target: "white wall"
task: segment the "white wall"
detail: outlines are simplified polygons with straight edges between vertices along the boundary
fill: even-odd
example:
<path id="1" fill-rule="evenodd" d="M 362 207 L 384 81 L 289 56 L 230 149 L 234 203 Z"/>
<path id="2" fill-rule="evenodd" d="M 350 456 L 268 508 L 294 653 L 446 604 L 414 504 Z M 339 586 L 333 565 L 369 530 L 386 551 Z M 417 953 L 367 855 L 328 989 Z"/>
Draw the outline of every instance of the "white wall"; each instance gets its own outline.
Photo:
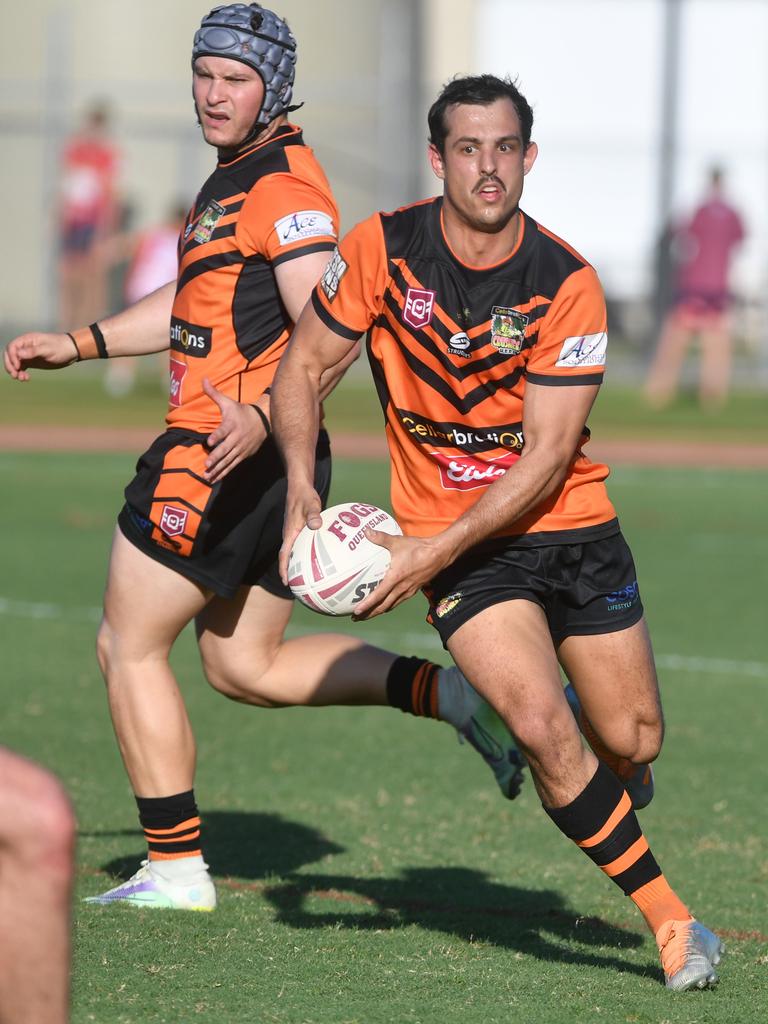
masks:
<path id="1" fill-rule="evenodd" d="M 648 291 L 652 251 L 657 229 L 659 127 L 663 12 L 662 0 L 477 0 L 474 70 L 519 76 L 521 89 L 535 108 L 534 136 L 540 147 L 540 158 L 528 179 L 523 204 L 531 214 L 583 252 L 598 268 L 608 291 L 629 298 Z M 748 221 L 750 238 L 737 267 L 740 284 L 752 295 L 761 294 L 768 264 L 768 74 L 765 57 L 768 43 L 768 4 L 761 0 L 686 0 L 682 9 L 678 159 L 674 205 L 676 212 L 685 212 L 699 197 L 708 166 L 715 160 L 727 168 L 730 193 Z"/>

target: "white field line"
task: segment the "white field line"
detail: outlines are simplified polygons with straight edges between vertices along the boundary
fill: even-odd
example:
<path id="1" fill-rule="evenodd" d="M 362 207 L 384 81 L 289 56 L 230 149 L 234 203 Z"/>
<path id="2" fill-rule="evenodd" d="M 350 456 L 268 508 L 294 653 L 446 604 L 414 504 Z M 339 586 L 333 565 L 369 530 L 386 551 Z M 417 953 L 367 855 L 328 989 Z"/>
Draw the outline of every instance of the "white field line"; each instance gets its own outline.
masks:
<path id="1" fill-rule="evenodd" d="M 768 663 L 721 658 L 699 657 L 674 654 L 656 654 L 656 664 L 661 670 L 762 679 L 768 679 Z M 56 604 L 17 601 L 0 596 L 0 616 L 27 620 L 98 623 L 101 617 L 101 609 L 97 607 L 68 606 Z M 398 634 L 399 644 L 408 648 L 442 650 L 442 646 L 437 634 L 426 630 L 422 632 L 407 632 Z M 364 627 L 360 629 L 360 636 L 370 643 L 387 648 L 392 645 L 392 634 Z M 298 636 L 312 634 L 313 630 L 300 627 L 289 626 L 288 636 Z M 357 628 L 340 619 L 338 632 L 348 632 Z"/>

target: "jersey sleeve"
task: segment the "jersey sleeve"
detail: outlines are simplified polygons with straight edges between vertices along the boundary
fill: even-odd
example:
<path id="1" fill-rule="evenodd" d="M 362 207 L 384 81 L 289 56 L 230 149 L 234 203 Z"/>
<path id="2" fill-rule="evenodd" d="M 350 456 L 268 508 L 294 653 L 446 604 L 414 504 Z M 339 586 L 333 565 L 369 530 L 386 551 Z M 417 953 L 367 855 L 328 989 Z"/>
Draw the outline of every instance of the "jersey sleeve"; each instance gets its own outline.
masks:
<path id="1" fill-rule="evenodd" d="M 526 368 L 526 378 L 531 383 L 545 385 L 570 385 L 601 384 L 604 374 L 607 346 L 607 320 L 603 291 L 594 269 L 587 265 L 569 275 L 558 290 L 542 322 Z"/>
<path id="2" fill-rule="evenodd" d="M 274 266 L 286 261 L 319 251 L 331 252 L 335 248 L 338 236 L 339 216 L 335 201 L 329 191 L 310 181 L 289 173 L 276 173 L 265 176 L 257 182 L 246 197 L 238 224 L 237 241 L 245 256 L 262 255 Z"/>
<path id="3" fill-rule="evenodd" d="M 376 214 L 359 224 L 348 233 L 335 251 L 321 279 L 312 294 L 313 307 L 320 318 L 329 328 L 342 337 L 355 340 L 368 330 L 380 311 L 388 278 L 386 250 L 380 216 Z"/>

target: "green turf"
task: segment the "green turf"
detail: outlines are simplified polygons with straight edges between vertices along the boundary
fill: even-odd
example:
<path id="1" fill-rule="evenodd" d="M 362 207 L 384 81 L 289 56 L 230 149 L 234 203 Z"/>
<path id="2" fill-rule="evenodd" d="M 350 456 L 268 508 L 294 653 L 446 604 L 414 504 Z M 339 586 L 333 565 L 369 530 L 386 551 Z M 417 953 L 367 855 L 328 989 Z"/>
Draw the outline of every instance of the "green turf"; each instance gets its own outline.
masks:
<path id="1" fill-rule="evenodd" d="M 103 366 L 97 363 L 74 366 L 58 373 L 35 371 L 32 381 L 21 385 L 0 374 L 0 424 L 24 424 L 110 426 L 145 426 L 160 428 L 164 411 L 162 388 L 154 361 L 142 368 L 134 392 L 122 399 L 109 398 L 102 385 Z M 703 412 L 691 394 L 683 393 L 670 408 L 658 412 L 650 411 L 637 391 L 625 384 L 614 383 L 609 375 L 590 417 L 590 425 L 596 436 L 607 439 L 642 438 L 649 440 L 696 440 L 709 443 L 740 442 L 768 444 L 768 422 L 765 393 L 757 390 L 736 392 L 723 411 Z M 361 362 L 352 369 L 326 404 L 327 420 L 332 430 L 378 433 L 381 429 L 382 413 L 366 367 Z"/>
<path id="2" fill-rule="evenodd" d="M 185 632 L 174 655 L 199 742 L 198 798 L 206 820 L 206 852 L 220 883 L 221 908 L 212 916 L 75 907 L 74 1023 L 114 1024 L 279 1022 L 283 1024 L 457 1024 L 609 1022 L 640 1024 L 762 1024 L 765 1018 L 768 858 L 764 786 L 764 747 L 768 726 L 768 645 L 765 628 L 765 481 L 759 472 L 618 470 L 612 476 L 612 493 L 634 551 L 660 663 L 668 723 L 667 742 L 657 770 L 659 793 L 641 820 L 666 873 L 705 922 L 726 934 L 729 950 L 718 991 L 673 996 L 661 986 L 654 946 L 630 902 L 547 822 L 528 781 L 518 802 L 505 804 L 477 756 L 444 726 L 384 709 L 252 710 L 227 702 L 204 685 L 192 636 Z M 3 575 L 0 587 L 4 742 L 43 761 L 60 774 L 73 796 L 79 817 L 78 896 L 97 892 L 134 867 L 142 854 L 132 799 L 116 750 L 93 653 L 93 640 L 113 519 L 132 456 L 28 455 L 0 453 L 4 500 L 0 506 Z M 418 600 L 359 629 L 377 642 L 425 654 L 439 654 Z M 348 462 L 337 465 L 334 496 L 386 502 L 382 468 Z M 297 629 L 339 626 L 305 611 L 297 616 Z"/>

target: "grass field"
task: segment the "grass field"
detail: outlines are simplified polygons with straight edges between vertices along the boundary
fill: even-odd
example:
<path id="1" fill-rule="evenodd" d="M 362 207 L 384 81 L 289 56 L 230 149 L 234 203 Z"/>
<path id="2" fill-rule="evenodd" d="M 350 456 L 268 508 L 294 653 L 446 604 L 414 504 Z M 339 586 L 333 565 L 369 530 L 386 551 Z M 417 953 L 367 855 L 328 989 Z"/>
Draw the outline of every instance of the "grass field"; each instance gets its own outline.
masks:
<path id="1" fill-rule="evenodd" d="M 444 726 L 385 709 L 251 710 L 228 702 L 206 687 L 189 632 L 173 654 L 199 741 L 198 799 L 206 824 L 206 853 L 220 884 L 220 908 L 213 916 L 75 907 L 74 1023 L 114 1024 L 279 1022 L 283 1024 L 381 1024 L 626 1022 L 630 1024 L 763 1024 L 768 988 L 768 833 L 765 810 L 765 738 L 768 733 L 768 645 L 765 615 L 765 479 L 757 472 L 617 469 L 611 492 L 634 550 L 658 656 L 668 720 L 667 741 L 657 769 L 658 796 L 641 820 L 668 877 L 705 922 L 725 936 L 729 948 L 718 991 L 675 996 L 664 991 L 654 945 L 630 902 L 549 824 L 528 781 L 515 804 L 502 801 L 485 766 Z M 135 461 L 130 456 L 2 453 L 0 624 L 3 654 L 3 742 L 40 760 L 60 774 L 75 800 L 79 822 L 77 897 L 102 890 L 134 869 L 143 852 L 132 799 L 115 746 L 92 648 L 108 547 L 121 489 Z M 441 653 L 416 601 L 358 629 L 383 646 L 440 657 Z M 383 466 L 345 461 L 337 465 L 334 496 L 387 502 Z M 329 620 L 299 612 L 294 629 L 328 629 Z"/>
<path id="2" fill-rule="evenodd" d="M 135 391 L 125 399 L 112 399 L 105 392 L 101 382 L 102 365 L 90 363 L 57 373 L 34 372 L 33 381 L 20 386 L 4 375 L 0 376 L 0 424 L 112 426 L 160 428 L 167 392 L 154 363 L 142 368 Z M 759 390 L 739 392 L 722 410 L 703 413 L 692 394 L 685 392 L 668 408 L 662 411 L 651 411 L 635 388 L 613 382 L 609 377 L 589 418 L 595 436 L 613 440 L 640 437 L 649 441 L 673 440 L 724 443 L 768 444 L 768 421 L 765 392 Z M 333 430 L 376 433 L 381 430 L 382 413 L 363 357 L 342 382 L 326 404 L 327 421 Z"/>

